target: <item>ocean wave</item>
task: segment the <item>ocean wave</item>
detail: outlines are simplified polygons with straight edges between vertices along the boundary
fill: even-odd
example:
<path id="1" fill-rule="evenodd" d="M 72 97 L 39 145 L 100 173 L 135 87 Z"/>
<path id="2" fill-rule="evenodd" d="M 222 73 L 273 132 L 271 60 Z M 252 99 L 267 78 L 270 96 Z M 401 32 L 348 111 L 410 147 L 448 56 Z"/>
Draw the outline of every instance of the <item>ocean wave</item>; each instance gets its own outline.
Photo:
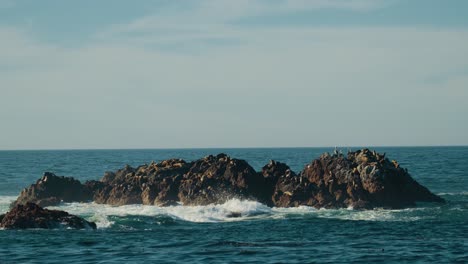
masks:
<path id="1" fill-rule="evenodd" d="M 408 222 L 432 218 L 434 210 L 441 210 L 436 207 L 419 207 L 396 210 L 385 209 L 363 210 L 352 210 L 352 208 L 334 209 L 317 209 L 312 207 L 304 206 L 289 208 L 279 208 L 275 207 L 271 208 L 265 205 L 255 201 L 233 199 L 221 204 L 215 204 L 203 206 L 185 206 L 179 205 L 166 207 L 162 207 L 147 205 L 132 205 L 116 206 L 92 203 L 66 203 L 53 207 L 47 207 L 50 209 L 64 210 L 72 214 L 78 215 L 96 223 L 98 228 L 103 229 L 109 228 L 122 221 L 121 217 L 127 217 L 138 216 L 149 217 L 154 220 L 152 224 L 165 224 L 180 221 L 184 221 L 198 223 L 210 223 L 240 221 L 263 219 L 282 219 L 298 217 L 323 218 L 352 221 L 403 221 Z M 8 212 L 10 204 L 16 199 L 16 196 L 0 196 L 0 213 Z M 162 217 L 170 221 L 160 220 L 156 219 Z"/>
<path id="2" fill-rule="evenodd" d="M 80 215 L 85 217 L 89 220 L 96 222 L 98 228 L 104 228 L 112 226 L 115 222 L 110 220 L 109 216 L 157 216 L 164 215 L 176 219 L 191 222 L 207 223 L 214 222 L 237 221 L 256 218 L 258 216 L 270 214 L 272 209 L 262 204 L 255 201 L 243 201 L 236 199 L 232 199 L 223 204 L 217 204 L 202 206 L 186 206 L 178 205 L 176 206 L 162 207 L 147 205 L 131 205 L 115 206 L 92 203 L 69 203 L 54 207 L 48 207 L 51 209 L 57 209 L 66 211 L 72 214 Z"/>
<path id="3" fill-rule="evenodd" d="M 12 202 L 16 200 L 17 196 L 0 196 L 0 214 L 6 213 L 9 209 L 10 206 Z"/>
<path id="4" fill-rule="evenodd" d="M 437 195 L 442 196 L 467 196 L 468 194 L 468 192 L 467 191 L 463 191 L 461 192 L 445 192 L 437 193 Z"/>
<path id="5" fill-rule="evenodd" d="M 10 204 L 17 199 L 17 196 L 0 196 L 0 205 L 7 204 L 9 205 Z"/>
<path id="6" fill-rule="evenodd" d="M 98 228 L 108 228 L 113 226 L 126 217 L 138 216 L 155 218 L 162 217 L 169 217 L 170 219 L 198 223 L 211 223 L 241 221 L 263 219 L 282 219 L 299 217 L 323 218 L 354 221 L 402 221 L 406 222 L 417 221 L 424 218 L 427 219 L 434 216 L 427 210 L 438 210 L 432 207 L 421 207 L 397 210 L 381 209 L 368 210 L 336 209 L 317 209 L 312 207 L 302 206 L 291 208 L 271 208 L 265 205 L 255 201 L 233 199 L 221 204 L 215 204 L 203 206 L 185 206 L 179 205 L 166 207 L 162 207 L 147 205 L 133 205 L 115 206 L 92 203 L 69 203 L 54 207 L 49 207 L 52 209 L 64 210 L 72 214 L 80 215 L 90 221 L 96 222 Z M 159 224 L 160 220 L 153 223 Z"/>

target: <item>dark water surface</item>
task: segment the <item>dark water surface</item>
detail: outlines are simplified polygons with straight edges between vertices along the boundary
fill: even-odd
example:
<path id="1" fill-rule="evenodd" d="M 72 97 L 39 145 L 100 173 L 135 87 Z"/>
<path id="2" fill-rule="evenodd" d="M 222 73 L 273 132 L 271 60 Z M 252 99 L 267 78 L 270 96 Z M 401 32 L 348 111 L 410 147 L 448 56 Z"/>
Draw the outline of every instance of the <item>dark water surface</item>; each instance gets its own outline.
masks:
<path id="1" fill-rule="evenodd" d="M 291 208 L 269 208 L 254 201 L 231 200 L 221 205 L 190 207 L 177 206 L 165 208 L 150 206 L 132 205 L 116 207 L 104 205 L 71 203 L 57 207 L 98 223 L 98 230 L 0 230 L 0 263 L 71 263 L 78 262 L 101 263 L 198 263 L 292 263 L 387 262 L 402 263 L 407 262 L 468 263 L 468 147 L 396 147 L 391 148 L 374 148 L 380 152 L 386 152 L 388 158 L 397 160 L 419 182 L 448 201 L 446 205 L 422 204 L 415 208 L 400 210 L 384 210 L 356 211 L 344 209 L 338 210 L 317 210 L 309 207 Z M 284 148 L 280 149 L 194 149 L 160 150 L 74 150 L 52 151 L 0 151 L 0 213 L 6 212 L 9 204 L 23 188 L 36 181 L 46 170 L 60 175 L 73 176 L 81 180 L 100 179 L 106 170 L 115 170 L 129 164 L 133 166 L 174 157 L 192 160 L 221 152 L 246 160 L 257 170 L 273 159 L 287 163 L 296 172 L 301 171 L 305 164 L 332 148 Z M 242 212 L 243 218 L 233 219 L 226 217 L 231 211 Z"/>

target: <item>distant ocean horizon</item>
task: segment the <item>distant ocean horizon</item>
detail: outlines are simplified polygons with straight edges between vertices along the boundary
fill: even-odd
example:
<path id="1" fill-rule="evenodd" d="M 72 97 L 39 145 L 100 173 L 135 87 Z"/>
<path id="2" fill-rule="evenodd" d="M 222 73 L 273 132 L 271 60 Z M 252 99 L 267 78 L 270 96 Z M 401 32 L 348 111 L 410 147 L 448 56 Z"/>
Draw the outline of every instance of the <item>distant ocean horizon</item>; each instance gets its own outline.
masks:
<path id="1" fill-rule="evenodd" d="M 324 149 L 328 148 L 332 150 L 336 148 L 344 150 L 348 149 L 362 149 L 366 148 L 370 149 L 379 148 L 442 148 L 451 147 L 455 148 L 460 147 L 468 147 L 468 145 L 462 144 L 457 145 L 362 145 L 358 145 L 342 146 L 338 145 L 334 146 L 269 146 L 257 147 L 253 146 L 233 147 L 164 147 L 130 147 L 102 148 L 98 147 L 72 148 L 74 147 L 68 148 L 69 147 L 61 148 L 26 148 L 0 149 L 0 151 L 45 151 L 80 150 L 149 150 L 208 150 L 212 149 L 216 150 L 223 149 L 313 149 L 315 148 L 320 149 Z"/>
<path id="2" fill-rule="evenodd" d="M 164 207 L 136 205 L 113 206 L 90 203 L 65 203 L 53 208 L 67 211 L 97 223 L 98 230 L 0 230 L 0 263 L 52 263 L 75 262 L 106 263 L 122 262 L 141 263 L 153 262 L 164 263 L 188 262 L 201 263 L 219 262 L 232 263 L 300 263 L 323 262 L 333 263 L 366 262 L 409 262 L 468 263 L 468 175 L 468 146 L 391 146 L 387 147 L 366 147 L 385 154 L 390 159 L 397 160 L 402 167 L 407 168 L 412 177 L 435 193 L 447 200 L 447 204 L 420 204 L 416 207 L 398 210 L 377 209 L 373 210 L 327 209 L 317 209 L 303 206 L 296 208 L 270 208 L 255 201 L 232 199 L 223 204 L 191 207 L 178 206 Z M 272 159 L 286 163 L 296 172 L 300 172 L 304 166 L 325 152 L 332 152 L 335 147 L 199 148 L 141 149 L 108 149 L 0 150 L 0 214 L 8 211 L 9 205 L 17 196 L 22 189 L 35 182 L 46 171 L 61 175 L 74 177 L 81 181 L 101 179 L 105 171 L 114 171 L 126 165 L 136 166 L 170 158 L 181 158 L 187 161 L 195 160 L 211 154 L 225 153 L 233 157 L 246 160 L 257 171 Z M 242 212 L 242 217 L 233 219 L 227 216 L 231 211 Z M 337 147 L 345 153 L 349 149 L 356 150 L 364 147 Z"/>

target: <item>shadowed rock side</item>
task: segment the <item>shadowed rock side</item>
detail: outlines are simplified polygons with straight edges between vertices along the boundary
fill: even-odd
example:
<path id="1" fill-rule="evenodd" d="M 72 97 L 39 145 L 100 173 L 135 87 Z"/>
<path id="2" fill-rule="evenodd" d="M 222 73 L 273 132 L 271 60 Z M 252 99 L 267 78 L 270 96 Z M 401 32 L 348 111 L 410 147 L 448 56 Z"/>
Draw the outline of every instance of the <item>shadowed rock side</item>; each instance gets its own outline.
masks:
<path id="1" fill-rule="evenodd" d="M 23 189 L 18 198 L 12 205 L 13 207 L 17 204 L 24 204 L 28 202 L 36 203 L 40 206 L 50 206 L 59 204 L 61 201 L 66 202 L 84 202 L 91 201 L 93 197 L 93 193 L 88 190 L 81 182 L 70 177 L 57 176 L 54 174 L 46 171 L 43 176 L 28 188 Z"/>
<path id="2" fill-rule="evenodd" d="M 87 228 L 96 229 L 96 224 L 92 222 L 89 222 L 79 217 L 67 213 L 63 211 L 45 209 L 33 203 L 27 203 L 23 205 L 18 204 L 7 213 L 1 217 L 0 228 L 13 229 L 42 228 L 46 229 L 63 228 L 85 229 Z"/>
<path id="3" fill-rule="evenodd" d="M 128 165 L 115 172 L 106 172 L 101 181 L 87 181 L 84 185 L 71 178 L 59 177 L 49 173 L 27 189 L 23 190 L 15 203 L 20 204 L 31 201 L 47 205 L 55 204 L 61 201 L 70 202 L 83 202 L 91 200 L 100 203 L 115 205 L 140 204 L 166 206 L 181 202 L 185 205 L 204 205 L 214 203 L 222 203 L 231 198 L 253 199 L 271 206 L 284 207 L 293 207 L 303 205 L 330 208 L 350 207 L 364 209 L 370 209 L 376 207 L 401 208 L 415 205 L 415 202 L 445 202 L 442 198 L 435 195 L 412 179 L 409 174 L 394 161 L 390 161 L 383 155 L 365 149 L 343 155 L 338 153 L 331 155 L 326 153 L 306 166 L 302 172 L 296 174 L 284 163 L 273 161 L 264 166 L 260 172 L 256 172 L 246 161 L 232 158 L 224 154 L 212 155 L 189 163 L 179 159 L 172 159 L 133 168 Z"/>

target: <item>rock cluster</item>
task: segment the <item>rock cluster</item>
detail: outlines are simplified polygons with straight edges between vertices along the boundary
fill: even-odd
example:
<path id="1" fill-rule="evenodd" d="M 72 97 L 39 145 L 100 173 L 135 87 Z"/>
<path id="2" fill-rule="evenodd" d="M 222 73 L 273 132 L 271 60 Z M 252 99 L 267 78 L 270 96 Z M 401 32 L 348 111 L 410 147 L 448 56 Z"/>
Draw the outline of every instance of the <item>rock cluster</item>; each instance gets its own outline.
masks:
<path id="1" fill-rule="evenodd" d="M 397 162 L 388 160 L 385 156 L 366 149 L 344 155 L 337 152 L 333 154 L 326 153 L 310 163 L 299 173 L 295 173 L 284 163 L 273 161 L 264 166 L 260 172 L 256 172 L 246 161 L 232 158 L 224 154 L 211 155 L 189 163 L 180 159 L 172 159 L 133 168 L 128 165 L 114 172 L 106 172 L 101 181 L 89 181 L 83 184 L 73 178 L 59 177 L 49 173 L 28 188 L 22 191 L 15 204 L 21 204 L 30 201 L 45 205 L 56 204 L 62 202 L 78 202 L 93 201 L 100 203 L 116 205 L 133 204 L 140 204 L 166 206 L 180 202 L 185 205 L 204 205 L 214 203 L 222 203 L 231 198 L 250 199 L 257 200 L 270 206 L 289 207 L 304 205 L 316 207 L 335 208 L 351 207 L 362 209 L 369 209 L 377 207 L 398 208 L 414 206 L 416 202 L 445 202 L 442 198 L 438 197 L 412 179 L 406 170 L 400 167 Z"/>
<path id="2" fill-rule="evenodd" d="M 7 213 L 0 216 L 0 228 L 11 229 L 43 228 L 44 229 L 66 228 L 83 229 L 96 229 L 96 224 L 92 222 L 89 222 L 77 216 L 71 215 L 63 211 L 45 209 L 33 203 L 29 203 L 23 204 L 18 204 Z"/>

